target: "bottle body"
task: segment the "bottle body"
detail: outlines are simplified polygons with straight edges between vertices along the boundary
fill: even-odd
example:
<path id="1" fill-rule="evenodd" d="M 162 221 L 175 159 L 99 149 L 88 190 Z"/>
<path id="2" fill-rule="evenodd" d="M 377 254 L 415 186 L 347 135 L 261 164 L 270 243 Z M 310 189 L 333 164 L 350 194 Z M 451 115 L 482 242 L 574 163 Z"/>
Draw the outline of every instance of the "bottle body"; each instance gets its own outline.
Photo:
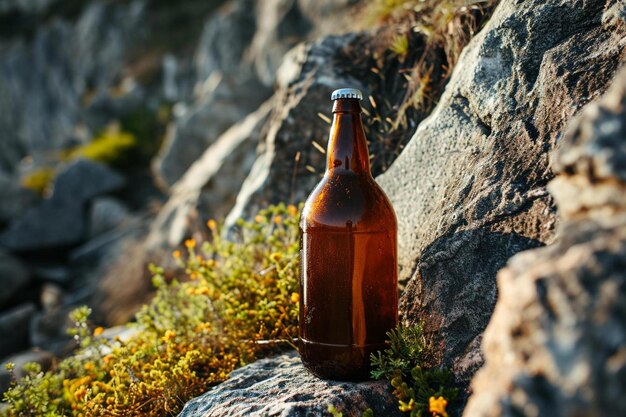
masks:
<path id="1" fill-rule="evenodd" d="M 311 371 L 321 377 L 340 380 L 361 380 L 369 378 L 370 353 L 385 348 L 386 333 L 398 324 L 397 265 L 397 221 L 390 202 L 370 174 L 368 160 L 364 170 L 353 169 L 359 161 L 346 159 L 340 148 L 349 141 L 361 141 L 366 146 L 358 111 L 358 120 L 353 117 L 343 133 L 335 131 L 334 144 L 332 127 L 329 145 L 329 168 L 324 177 L 308 198 L 301 216 L 301 243 L 300 352 L 303 363 Z M 357 131 L 357 139 L 350 137 L 350 130 Z M 349 156 L 353 157 L 353 148 Z"/>

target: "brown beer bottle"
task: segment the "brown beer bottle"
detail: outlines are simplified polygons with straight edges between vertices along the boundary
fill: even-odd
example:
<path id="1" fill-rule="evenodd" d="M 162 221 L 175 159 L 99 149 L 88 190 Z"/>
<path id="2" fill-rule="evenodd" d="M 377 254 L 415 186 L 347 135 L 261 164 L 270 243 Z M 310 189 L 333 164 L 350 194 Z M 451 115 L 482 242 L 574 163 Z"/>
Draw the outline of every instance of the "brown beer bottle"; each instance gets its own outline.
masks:
<path id="1" fill-rule="evenodd" d="M 311 372 L 321 377 L 339 380 L 361 380 L 369 378 L 369 354 L 385 347 L 386 332 L 395 327 L 398 321 L 397 264 L 397 221 L 391 203 L 371 175 L 367 143 L 361 117 L 361 91 L 354 89 L 341 89 L 333 92 L 333 120 L 330 132 L 327 155 L 327 168 L 323 178 L 307 199 L 300 219 L 301 237 L 301 288 L 299 324 L 300 352 L 303 363 Z"/>

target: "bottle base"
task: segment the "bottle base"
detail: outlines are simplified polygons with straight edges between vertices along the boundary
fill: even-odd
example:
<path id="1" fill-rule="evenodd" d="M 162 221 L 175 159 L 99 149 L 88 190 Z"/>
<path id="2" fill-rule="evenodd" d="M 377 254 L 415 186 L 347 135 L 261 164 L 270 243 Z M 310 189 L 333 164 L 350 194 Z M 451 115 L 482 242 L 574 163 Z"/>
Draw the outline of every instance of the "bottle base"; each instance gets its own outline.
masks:
<path id="1" fill-rule="evenodd" d="M 339 381 L 364 381 L 370 379 L 370 354 L 388 347 L 385 343 L 371 344 L 361 346 L 353 345 L 343 345 L 319 343 L 305 340 L 300 337 L 299 344 L 299 348 L 301 359 L 305 368 L 313 374 L 321 378 Z"/>

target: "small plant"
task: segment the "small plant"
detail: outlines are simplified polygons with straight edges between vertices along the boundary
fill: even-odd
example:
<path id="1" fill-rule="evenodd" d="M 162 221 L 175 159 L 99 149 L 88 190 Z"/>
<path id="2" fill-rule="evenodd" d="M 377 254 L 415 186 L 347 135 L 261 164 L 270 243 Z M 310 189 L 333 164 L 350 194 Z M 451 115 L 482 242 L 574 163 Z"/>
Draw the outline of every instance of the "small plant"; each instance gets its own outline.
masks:
<path id="1" fill-rule="evenodd" d="M 134 334 L 126 340 L 103 338 L 103 329 L 89 324 L 89 308 L 76 309 L 71 316 L 75 324 L 70 332 L 76 340 L 77 351 L 49 372 L 42 372 L 40 367 L 29 365 L 25 376 L 14 382 L 4 397 L 9 407 L 0 411 L 4 417 L 109 416 L 132 416 L 155 417 L 176 415 L 187 401 L 227 378 L 231 371 L 259 357 L 292 345 L 293 337 L 297 334 L 299 249 L 298 244 L 298 207 L 279 205 L 261 211 L 252 222 L 238 221 L 237 239 L 226 239 L 221 236 L 219 224 L 212 219 L 207 223 L 211 240 L 201 243 L 189 238 L 183 248 L 172 253 L 185 273 L 170 281 L 166 280 L 162 267 L 151 266 L 156 295 L 136 316 L 136 323 L 128 325 Z"/>
<path id="2" fill-rule="evenodd" d="M 387 379 L 394 388 L 393 394 L 397 397 L 400 411 L 407 413 L 412 417 L 438 416 L 443 417 L 448 417 L 446 410 L 448 403 L 454 401 L 458 395 L 458 389 L 454 387 L 454 379 L 452 373 L 446 369 L 427 366 L 431 359 L 431 347 L 424 336 L 421 324 L 413 327 L 400 327 L 389 332 L 389 349 L 371 355 L 372 373 L 373 379 Z"/>
<path id="3" fill-rule="evenodd" d="M 86 144 L 70 150 L 65 154 L 64 159 L 70 160 L 82 157 L 113 166 L 123 163 L 127 159 L 128 153 L 138 145 L 134 135 L 124 131 L 116 124 L 112 124 L 90 142 Z"/>
<path id="4" fill-rule="evenodd" d="M 397 55 L 402 59 L 406 56 L 409 50 L 409 42 L 408 38 L 406 34 L 402 34 L 398 35 L 395 35 L 392 40 L 390 46 L 390 50 Z"/>
<path id="5" fill-rule="evenodd" d="M 44 195 L 50 186 L 56 175 L 54 168 L 48 167 L 44 167 L 33 171 L 26 175 L 21 179 L 21 185 L 25 188 L 29 189 L 35 192 L 40 195 Z"/>

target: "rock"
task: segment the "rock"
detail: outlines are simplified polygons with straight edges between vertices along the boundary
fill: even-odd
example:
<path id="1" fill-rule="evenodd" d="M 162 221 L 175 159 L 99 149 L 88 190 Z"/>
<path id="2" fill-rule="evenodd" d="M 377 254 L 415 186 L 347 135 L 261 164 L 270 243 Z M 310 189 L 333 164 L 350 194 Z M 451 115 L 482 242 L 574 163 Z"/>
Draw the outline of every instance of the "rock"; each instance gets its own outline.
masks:
<path id="1" fill-rule="evenodd" d="M 40 205 L 31 209 L 15 221 L 11 223 L 7 230 L 0 234 L 0 245 L 15 251 L 26 251 L 75 245 L 86 237 L 85 203 L 90 199 L 98 195 L 118 189 L 125 183 L 122 176 L 100 164 L 86 160 L 81 159 L 72 163 L 60 173 L 54 183 L 54 188 L 51 198 L 42 201 Z"/>
<path id="2" fill-rule="evenodd" d="M 78 15 L 74 21 L 62 18 L 49 18 L 27 36 L 0 40 L 0 138 L 0 170 L 10 173 L 15 172 L 20 161 L 25 157 L 32 158 L 35 166 L 48 163 L 50 154 L 75 145 L 77 140 L 76 127 L 82 124 L 86 97 L 108 91 L 116 83 L 127 55 L 140 38 L 137 29 L 145 24 L 145 0 L 136 0 L 122 3 L 90 2 L 76 11 Z M 14 3 L 32 3 L 22 0 Z M 43 5 L 47 0 L 38 0 Z"/>
<path id="3" fill-rule="evenodd" d="M 310 44 L 303 44 L 290 52 L 280 68 L 278 78 L 278 90 L 275 96 L 274 108 L 259 155 L 240 191 L 235 206 L 228 215 L 227 224 L 232 225 L 239 217 L 247 217 L 269 204 L 281 202 L 298 202 L 304 200 L 319 178 L 319 173 L 309 172 L 306 167 L 325 167 L 325 157 L 313 147 L 312 141 L 325 144 L 329 126 L 317 114 L 330 114 L 330 94 L 336 87 L 348 85 L 362 89 L 367 96 L 368 90 L 355 74 L 354 58 L 349 51 L 362 41 L 365 35 L 348 34 L 340 36 L 329 36 Z"/>
<path id="4" fill-rule="evenodd" d="M 164 188 L 170 187 L 181 178 L 194 161 L 230 127 L 238 123 L 270 97 L 276 78 L 276 72 L 286 52 L 299 42 L 311 29 L 310 23 L 302 14 L 296 0 L 266 2 L 249 0 L 230 0 L 206 24 L 195 55 L 196 88 L 197 100 L 180 114 L 173 127 L 169 130 L 163 147 L 154 164 L 154 170 Z"/>
<path id="5" fill-rule="evenodd" d="M 29 268 L 35 278 L 41 281 L 56 283 L 62 285 L 67 285 L 71 280 L 71 272 L 68 266 L 59 260 L 56 262 L 42 261 L 29 263 Z"/>
<path id="6" fill-rule="evenodd" d="M 277 71 L 286 53 L 303 39 L 313 28 L 308 18 L 304 16 L 301 7 L 301 3 L 296 0 L 288 0 L 286 1 L 257 1 L 255 18 L 257 27 L 246 57 L 251 63 L 257 77 L 266 86 L 271 87 L 275 84 Z"/>
<path id="7" fill-rule="evenodd" d="M 28 211 L 18 219 L 10 224 L 6 231 L 0 234 L 0 245 L 14 251 L 24 251 L 69 246 L 80 242 L 85 236 L 84 214 L 81 205 L 72 204 L 66 207 L 46 199 L 38 206 Z"/>
<path id="8" fill-rule="evenodd" d="M 5 359 L 0 365 L 0 395 L 8 390 L 9 387 L 12 380 L 10 372 L 6 368 L 6 364 L 10 363 L 14 364 L 13 374 L 17 379 L 25 377 L 24 366 L 29 363 L 35 363 L 39 364 L 44 372 L 48 370 L 52 365 L 55 357 L 49 352 L 34 349 L 13 355 Z"/>
<path id="9" fill-rule="evenodd" d="M 25 303 L 6 311 L 0 312 L 0 358 L 22 350 L 29 346 L 29 341 L 28 324 L 31 318 L 36 313 L 35 305 L 31 303 Z"/>
<path id="10" fill-rule="evenodd" d="M 343 412 L 344 417 L 360 416 L 366 408 L 372 408 L 376 416 L 392 417 L 401 415 L 397 406 L 397 400 L 391 394 L 386 382 L 370 382 L 358 383 L 336 382 L 319 379 L 306 371 L 296 353 L 288 353 L 273 358 L 261 360 L 233 372 L 227 381 L 217 386 L 203 395 L 192 400 L 186 404 L 179 417 L 211 417 L 227 416 L 231 417 L 280 416 L 289 417 L 320 416 L 326 414 L 329 405 L 334 405 L 338 411 Z"/>
<path id="11" fill-rule="evenodd" d="M 70 352 L 74 346 L 74 342 L 71 336 L 67 334 L 67 330 L 73 326 L 73 323 L 69 317 L 70 312 L 75 308 L 67 306 L 36 313 L 33 317 L 29 326 L 26 326 L 26 331 L 30 333 L 30 342 L 33 347 L 38 348 L 52 352 L 55 356 L 63 356 Z"/>
<path id="12" fill-rule="evenodd" d="M 145 237 L 125 239 L 121 241 L 114 257 L 105 258 L 97 283 L 97 288 L 88 304 L 94 308 L 94 318 L 98 321 L 110 325 L 120 325 L 132 320 L 135 314 L 142 306 L 151 300 L 155 290 L 148 267 L 149 263 L 157 263 L 163 265 L 172 258 L 171 251 L 156 253 L 160 257 L 150 258 L 144 246 Z"/>
<path id="13" fill-rule="evenodd" d="M 5 308 L 14 298 L 18 292 L 29 284 L 30 280 L 30 275 L 28 271 L 21 261 L 7 253 L 0 251 L 0 288 L 3 288 L 0 292 L 0 309 Z"/>
<path id="14" fill-rule="evenodd" d="M 559 174 L 548 186 L 556 201 L 561 219 L 557 242 L 544 249 L 525 252 L 514 257 L 498 275 L 499 300 L 484 337 L 485 366 L 472 381 L 474 392 L 465 411 L 465 416 L 577 416 L 582 415 L 595 416 L 626 415 L 626 325 L 626 199 L 626 67 L 623 68 L 605 96 L 599 102 L 590 104 L 573 123 L 553 156 L 553 167 Z"/>
<path id="15" fill-rule="evenodd" d="M 185 174 L 171 189 L 171 196 L 159 212 L 151 226 L 151 230 L 146 242 L 149 251 L 174 248 L 195 231 L 207 229 L 205 225 L 209 215 L 215 218 L 223 218 L 235 203 L 236 194 L 248 173 L 255 159 L 255 150 L 261 134 L 261 127 L 268 118 L 271 107 L 269 101 L 240 122 L 224 132 L 216 142 L 204 152 L 202 156 L 189 168 Z"/>
<path id="16" fill-rule="evenodd" d="M 608 0 L 563 2 L 554 1 L 501 2 L 482 31 L 476 35 L 461 55 L 440 102 L 429 117 L 420 124 L 411 141 L 389 170 L 377 179 L 394 204 L 399 222 L 399 259 L 401 280 L 410 279 L 401 300 L 401 314 L 403 323 L 425 322 L 426 330 L 440 348 L 442 363 L 457 370 L 457 377 L 467 380 L 481 363 L 479 337 L 490 319 L 497 296 L 495 273 L 517 252 L 553 242 L 556 217 L 553 202 L 545 187 L 552 177 L 547 156 L 562 134 L 566 123 L 583 105 L 601 95 L 626 55 L 626 27 L 616 7 L 610 8 Z"/>
<path id="17" fill-rule="evenodd" d="M 70 164 L 61 172 L 55 180 L 51 200 L 60 204 L 68 205 L 72 202 L 83 203 L 99 195 L 114 191 L 122 187 L 125 183 L 124 177 L 106 166 L 96 162 L 85 159 L 78 159 Z"/>
<path id="18" fill-rule="evenodd" d="M 46 10 L 49 6 L 58 1 L 59 0 L 3 0 L 0 4 L 0 13 L 8 13 L 18 11 L 22 13 L 40 13 Z"/>
<path id="19" fill-rule="evenodd" d="M 129 212 L 126 206 L 117 199 L 109 197 L 100 197 L 94 199 L 91 203 L 89 213 L 88 236 L 93 238 L 98 235 L 102 234 L 119 226 L 129 219 Z"/>
<path id="20" fill-rule="evenodd" d="M 55 284 L 49 283 L 45 283 L 42 287 L 40 294 L 40 301 L 41 305 L 45 311 L 50 311 L 60 307 L 63 301 L 64 292 L 61 287 Z"/>
<path id="21" fill-rule="evenodd" d="M 34 204 L 37 202 L 37 196 L 33 192 L 24 188 L 20 187 L 16 180 L 5 176 L 0 173 L 0 228 L 23 213 Z"/>
<path id="22" fill-rule="evenodd" d="M 250 45 L 256 29 L 255 14 L 255 2 L 250 0 L 234 0 L 229 2 L 214 15 L 206 24 L 196 52 L 196 68 L 198 83 L 198 99 L 186 110 L 181 114 L 169 130 L 162 148 L 154 163 L 154 170 L 163 187 L 170 187 L 182 176 L 196 159 L 226 130 L 243 119 L 269 97 L 271 91 L 258 80 L 245 59 L 245 54 Z"/>

